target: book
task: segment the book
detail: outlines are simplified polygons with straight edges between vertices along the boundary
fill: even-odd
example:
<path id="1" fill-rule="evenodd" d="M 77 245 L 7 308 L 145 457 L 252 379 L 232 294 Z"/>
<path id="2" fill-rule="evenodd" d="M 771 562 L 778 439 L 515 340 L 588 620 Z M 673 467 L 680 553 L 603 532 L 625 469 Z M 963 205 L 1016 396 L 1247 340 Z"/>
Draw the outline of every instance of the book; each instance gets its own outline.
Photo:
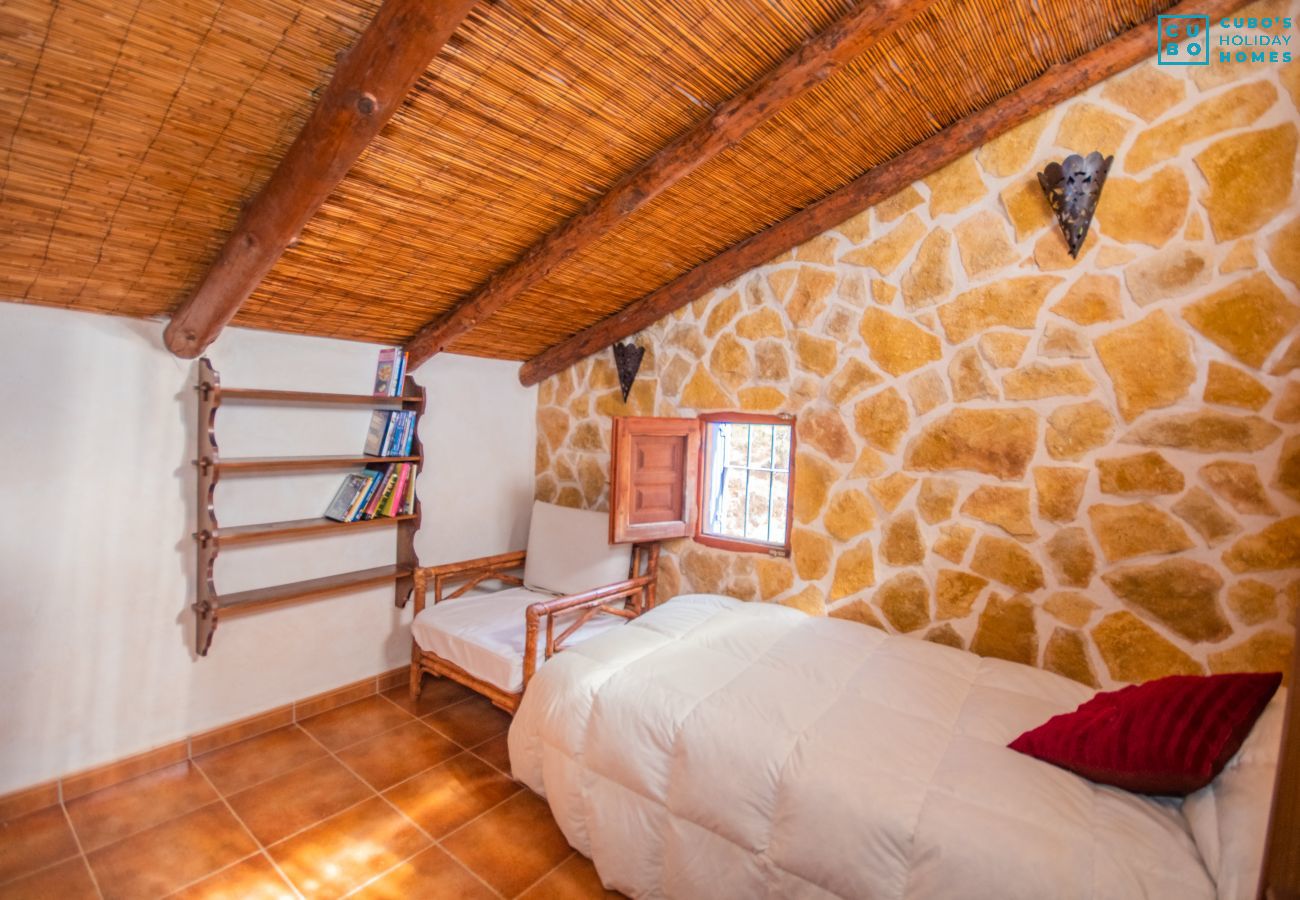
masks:
<path id="1" fill-rule="evenodd" d="M 397 411 L 390 414 L 390 424 L 381 453 L 382 456 L 396 456 L 401 455 L 402 440 L 402 432 L 405 426 L 406 416 L 405 411 Z"/>
<path id="2" fill-rule="evenodd" d="M 409 475 L 409 464 L 400 464 L 397 479 L 392 494 L 386 501 L 386 506 L 381 508 L 381 514 L 387 516 L 394 516 L 400 514 L 402 498 L 407 486 Z"/>
<path id="3" fill-rule="evenodd" d="M 370 497 L 362 507 L 359 519 L 374 519 L 390 476 L 396 466 L 390 464 L 381 471 L 374 490 L 370 491 Z"/>
<path id="4" fill-rule="evenodd" d="M 394 381 L 393 396 L 400 396 L 403 392 L 403 383 L 407 368 L 408 354 L 404 351 L 397 353 L 395 361 L 396 365 Z"/>
<path id="5" fill-rule="evenodd" d="M 400 390 L 400 382 L 397 377 L 397 362 L 400 351 L 395 348 L 386 348 L 380 351 L 376 373 L 373 394 L 383 396 L 395 396 Z"/>
<path id="6" fill-rule="evenodd" d="M 382 475 L 381 471 L 367 468 L 362 474 L 367 480 L 366 488 L 358 497 L 349 510 L 347 521 L 352 522 L 357 521 L 360 517 L 364 507 L 376 489 Z"/>
<path id="7" fill-rule="evenodd" d="M 381 410 L 374 410 L 372 415 L 363 451 L 366 455 L 381 456 L 391 419 L 394 413 Z"/>
<path id="8" fill-rule="evenodd" d="M 407 411 L 408 422 L 401 455 L 407 456 L 411 455 L 417 426 L 416 415 L 414 411 Z"/>
<path id="9" fill-rule="evenodd" d="M 380 499 L 372 518 L 384 517 L 390 514 L 392 498 L 399 476 L 398 465 L 389 466 L 389 470 L 384 480 L 384 485 L 380 494 Z"/>
<path id="10" fill-rule="evenodd" d="M 361 473 L 351 473 L 346 476 L 326 510 L 325 517 L 337 521 L 346 522 L 351 509 L 360 494 L 364 493 L 367 486 L 368 480 Z"/>
<path id="11" fill-rule="evenodd" d="M 410 464 L 411 469 L 406 491 L 404 495 L 401 510 L 401 514 L 406 515 L 410 515 L 414 513 L 416 494 L 416 485 L 418 473 L 418 467 L 414 464 Z"/>

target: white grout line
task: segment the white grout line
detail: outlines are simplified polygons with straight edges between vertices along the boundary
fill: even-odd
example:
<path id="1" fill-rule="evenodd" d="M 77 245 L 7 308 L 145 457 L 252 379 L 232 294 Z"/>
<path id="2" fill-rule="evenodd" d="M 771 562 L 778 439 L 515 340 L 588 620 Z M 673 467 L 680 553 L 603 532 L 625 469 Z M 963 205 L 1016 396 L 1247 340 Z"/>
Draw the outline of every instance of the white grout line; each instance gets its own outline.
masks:
<path id="1" fill-rule="evenodd" d="M 59 806 L 77 847 L 80 859 L 87 870 L 96 893 L 102 900 L 104 894 L 98 883 L 98 879 L 89 863 L 88 857 L 81 840 L 65 806 L 60 799 Z"/>
<path id="2" fill-rule="evenodd" d="M 476 872 L 443 846 L 443 841 L 461 831 L 519 795 L 523 788 L 521 784 L 516 791 L 457 826 L 440 839 L 436 839 L 385 796 L 384 792 L 405 783 L 449 762 L 462 754 L 468 754 L 502 775 L 510 777 L 508 772 L 503 772 L 473 750 L 501 736 L 493 735 L 469 747 L 442 731 L 426 720 L 427 716 L 475 700 L 472 696 L 448 703 L 424 715 L 413 713 L 395 701 L 377 692 L 374 696 L 379 696 L 407 715 L 409 719 L 394 726 L 359 739 L 334 750 L 327 746 L 315 735 L 297 721 L 216 749 L 223 750 L 285 728 L 293 728 L 298 730 L 321 748 L 326 756 L 314 758 L 255 782 L 240 787 L 236 794 L 252 789 L 327 758 L 332 759 L 355 777 L 371 794 L 358 801 L 277 839 L 274 843 L 280 844 L 377 797 L 404 819 L 431 843 L 348 891 L 350 896 L 381 879 L 431 847 L 436 847 L 455 864 L 467 872 L 495 896 L 504 896 Z M 456 753 L 440 762 L 425 768 L 381 790 L 375 788 L 341 758 L 338 753 L 407 726 L 413 721 L 417 721 L 458 748 Z M 295 897 L 302 897 L 297 887 L 270 854 L 267 847 L 254 834 L 230 803 L 225 793 L 218 788 L 197 760 L 192 757 L 185 759 L 204 780 L 257 847 L 257 851 L 176 888 L 168 897 L 258 856 L 264 858 L 289 887 Z M 77 845 L 79 857 L 88 870 L 98 896 L 103 896 L 83 846 L 64 804 L 60 801 L 60 808 Z M 119 839 L 125 840 L 210 805 L 213 801 L 209 801 Z M 567 857 L 523 890 L 527 890 L 568 861 Z M 67 858 L 51 865 L 67 863 Z M 352 704 L 344 704 L 333 709 L 340 709 Z M 125 784 L 134 779 L 128 779 L 117 784 Z M 151 772 L 136 777 L 147 777 Z M 368 697 L 351 702 L 360 702 Z"/>
<path id="3" fill-rule="evenodd" d="M 261 855 L 259 845 L 259 850 L 206 874 L 196 879 L 181 885 L 163 896 L 163 900 L 174 896 L 208 879 L 219 875 Z"/>
<path id="4" fill-rule="evenodd" d="M 575 856 L 579 853 L 571 847 L 571 853 L 563 859 L 552 868 L 544 873 L 537 879 L 521 890 L 515 897 L 521 897 L 559 869 Z"/>
<path id="5" fill-rule="evenodd" d="M 457 864 L 463 868 L 486 887 L 495 895 L 499 897 L 503 896 L 468 866 L 465 865 L 453 855 L 442 848 L 440 839 L 436 839 L 385 796 L 383 792 L 372 787 L 368 782 L 333 751 L 309 733 L 322 747 L 328 753 L 341 765 L 350 772 L 369 788 L 374 791 L 375 795 L 392 809 L 405 820 L 422 835 L 431 842 L 429 846 L 424 847 L 407 857 L 400 860 L 392 866 L 377 874 L 351 890 L 344 896 L 349 896 L 380 879 L 416 857 L 430 848 L 430 846 L 439 848 L 443 852 Z M 403 780 L 406 781 L 419 776 L 461 754 L 469 751 L 452 739 L 444 735 L 445 738 L 450 741 L 456 746 L 460 748 L 460 753 L 455 754 L 447 760 L 421 770 Z M 413 721 L 419 721 L 436 734 L 442 734 L 423 721 L 423 717 L 415 717 Z M 466 825 L 500 805 L 500 802 L 492 807 L 465 823 Z M 404 782 L 398 782 L 384 789 L 388 790 Z M 386 734 L 396 729 L 389 729 L 388 731 L 382 732 L 379 734 Z M 375 735 L 362 740 L 369 740 L 380 735 Z M 359 741 L 347 746 L 355 746 L 361 742 Z M 348 748 L 346 747 L 340 747 L 340 751 Z M 403 727 L 408 723 L 404 723 L 398 727 Z M 506 802 L 503 799 L 501 803 Z"/>
<path id="6" fill-rule="evenodd" d="M 244 830 L 257 848 L 260 855 L 266 860 L 289 887 L 295 897 L 302 898 L 302 894 L 298 891 L 297 887 L 281 869 L 277 862 L 272 858 L 265 847 L 231 805 L 225 794 L 220 791 L 207 775 L 208 774 L 199 769 L 201 774 L 218 796 L 226 808 Z M 208 874 L 205 878 L 215 874 L 215 872 Z"/>

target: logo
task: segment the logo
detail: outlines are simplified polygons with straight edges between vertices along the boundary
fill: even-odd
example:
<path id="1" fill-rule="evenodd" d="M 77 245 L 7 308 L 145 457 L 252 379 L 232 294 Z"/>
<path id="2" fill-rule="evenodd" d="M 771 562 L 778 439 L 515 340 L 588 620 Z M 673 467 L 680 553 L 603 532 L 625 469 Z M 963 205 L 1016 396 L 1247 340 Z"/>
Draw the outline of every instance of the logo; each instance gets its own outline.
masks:
<path id="1" fill-rule="evenodd" d="M 1160 15 L 1158 19 L 1158 45 L 1157 64 L 1163 66 L 1178 66 L 1209 65 L 1209 17 L 1205 15 Z"/>

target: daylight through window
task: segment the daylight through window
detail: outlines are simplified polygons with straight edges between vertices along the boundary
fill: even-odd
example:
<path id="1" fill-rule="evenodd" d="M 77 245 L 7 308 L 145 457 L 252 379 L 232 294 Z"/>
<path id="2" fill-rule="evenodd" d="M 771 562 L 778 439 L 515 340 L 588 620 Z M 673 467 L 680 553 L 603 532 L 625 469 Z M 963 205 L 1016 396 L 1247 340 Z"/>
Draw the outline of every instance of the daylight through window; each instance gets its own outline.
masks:
<path id="1" fill-rule="evenodd" d="M 744 421 L 710 420 L 705 423 L 706 446 L 702 496 L 702 536 L 760 545 L 767 548 L 784 549 L 788 546 L 791 444 L 792 434 L 789 420 L 772 417 L 746 417 Z"/>

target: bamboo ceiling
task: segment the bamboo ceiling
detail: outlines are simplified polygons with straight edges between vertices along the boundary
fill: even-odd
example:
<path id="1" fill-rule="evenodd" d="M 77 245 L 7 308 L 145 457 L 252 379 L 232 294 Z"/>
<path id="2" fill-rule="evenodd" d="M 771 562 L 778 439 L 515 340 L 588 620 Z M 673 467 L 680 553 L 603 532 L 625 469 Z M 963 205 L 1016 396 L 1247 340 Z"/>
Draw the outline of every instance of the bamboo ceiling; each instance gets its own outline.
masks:
<path id="1" fill-rule="evenodd" d="M 234 319 L 239 326 L 400 344 L 667 143 L 845 12 L 850 0 L 499 0 L 479 5 L 429 68 L 412 94 Z M 340 50 L 350 46 L 377 8 L 379 0 L 174 0 L 165 4 L 134 0 L 6 0 L 0 12 L 0 142 L 5 158 L 0 184 L 0 298 L 139 316 L 166 316 L 195 288 L 235 221 L 241 202 L 258 190 L 303 123 Z M 548 277 L 451 345 L 454 352 L 514 359 L 529 358 L 1014 89 L 1160 12 L 1169 1 L 939 0 L 929 10 L 551 272 Z"/>

